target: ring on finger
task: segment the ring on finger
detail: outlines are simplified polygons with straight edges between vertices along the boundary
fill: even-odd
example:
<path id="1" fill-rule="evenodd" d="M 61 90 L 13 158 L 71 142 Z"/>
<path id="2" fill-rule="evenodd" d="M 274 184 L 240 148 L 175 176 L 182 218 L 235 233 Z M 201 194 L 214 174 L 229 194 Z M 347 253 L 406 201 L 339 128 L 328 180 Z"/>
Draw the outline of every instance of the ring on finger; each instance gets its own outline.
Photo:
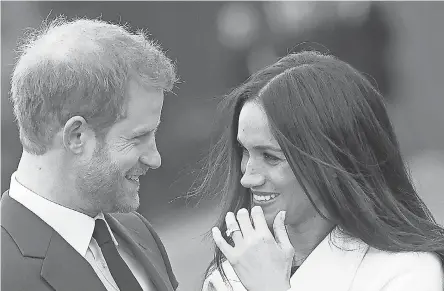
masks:
<path id="1" fill-rule="evenodd" d="M 226 235 L 227 237 L 231 237 L 233 233 L 237 231 L 241 231 L 239 227 L 237 226 L 229 228 L 226 231 Z"/>

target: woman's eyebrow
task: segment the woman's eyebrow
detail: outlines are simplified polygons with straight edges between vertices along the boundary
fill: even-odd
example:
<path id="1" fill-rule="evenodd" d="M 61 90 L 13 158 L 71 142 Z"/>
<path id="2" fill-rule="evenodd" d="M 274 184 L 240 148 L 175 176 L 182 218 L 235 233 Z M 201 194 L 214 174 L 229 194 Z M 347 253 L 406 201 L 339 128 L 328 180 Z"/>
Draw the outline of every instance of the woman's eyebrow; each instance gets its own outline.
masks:
<path id="1" fill-rule="evenodd" d="M 265 144 L 267 145 L 257 145 L 253 146 L 253 149 L 258 150 L 264 151 L 265 150 L 270 150 L 278 152 L 282 152 L 281 148 L 270 144 Z M 238 139 L 237 138 L 238 143 L 242 146 L 245 147 L 242 142 Z"/>

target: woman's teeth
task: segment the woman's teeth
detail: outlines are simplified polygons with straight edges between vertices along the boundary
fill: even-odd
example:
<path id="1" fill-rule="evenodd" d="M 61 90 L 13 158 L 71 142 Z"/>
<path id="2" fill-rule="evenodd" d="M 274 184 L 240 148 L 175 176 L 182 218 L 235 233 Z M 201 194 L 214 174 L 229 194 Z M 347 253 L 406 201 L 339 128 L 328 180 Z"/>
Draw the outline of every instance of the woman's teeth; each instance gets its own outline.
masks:
<path id="1" fill-rule="evenodd" d="M 277 194 L 265 195 L 254 195 L 253 193 L 253 199 L 257 201 L 263 202 L 268 201 L 277 197 L 278 196 Z"/>

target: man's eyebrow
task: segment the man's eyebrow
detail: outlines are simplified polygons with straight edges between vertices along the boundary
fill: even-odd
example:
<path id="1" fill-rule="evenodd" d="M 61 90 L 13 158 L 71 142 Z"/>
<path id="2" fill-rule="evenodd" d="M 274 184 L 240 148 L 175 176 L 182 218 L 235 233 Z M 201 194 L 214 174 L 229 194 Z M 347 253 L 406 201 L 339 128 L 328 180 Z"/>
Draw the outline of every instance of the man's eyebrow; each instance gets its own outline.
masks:
<path id="1" fill-rule="evenodd" d="M 158 129 L 158 125 L 154 128 L 146 126 L 136 128 L 133 130 L 131 135 L 135 137 L 136 136 L 141 136 L 153 132 L 151 133 L 156 133 Z"/>
<path id="2" fill-rule="evenodd" d="M 253 149 L 262 151 L 267 150 L 271 150 L 277 152 L 282 152 L 281 148 L 277 147 L 273 145 L 256 145 L 252 147 L 254 148 Z M 239 139 L 237 139 L 238 143 L 243 147 L 245 147 Z"/>

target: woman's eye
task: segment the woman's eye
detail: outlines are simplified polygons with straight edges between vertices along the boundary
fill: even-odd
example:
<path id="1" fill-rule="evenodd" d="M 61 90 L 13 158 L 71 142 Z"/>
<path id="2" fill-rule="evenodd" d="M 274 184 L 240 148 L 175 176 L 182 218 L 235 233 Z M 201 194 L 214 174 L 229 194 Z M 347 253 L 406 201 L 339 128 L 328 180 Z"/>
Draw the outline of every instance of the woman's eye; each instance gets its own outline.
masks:
<path id="1" fill-rule="evenodd" d="M 280 161 L 281 161 L 281 159 L 273 155 L 266 153 L 263 154 L 264 159 L 268 161 L 269 163 L 276 164 Z"/>

